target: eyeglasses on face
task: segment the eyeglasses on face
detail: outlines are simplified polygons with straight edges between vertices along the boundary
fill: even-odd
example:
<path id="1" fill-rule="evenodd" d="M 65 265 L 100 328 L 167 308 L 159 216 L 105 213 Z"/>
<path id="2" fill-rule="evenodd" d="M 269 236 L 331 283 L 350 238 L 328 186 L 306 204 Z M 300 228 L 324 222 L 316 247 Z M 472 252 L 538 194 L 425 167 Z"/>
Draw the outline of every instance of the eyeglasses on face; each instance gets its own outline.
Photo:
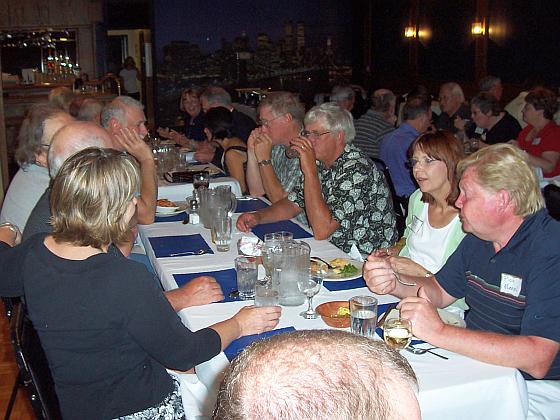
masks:
<path id="1" fill-rule="evenodd" d="M 303 137 L 308 138 L 317 139 L 326 134 L 330 134 L 332 132 L 330 131 L 325 131 L 320 133 L 312 131 L 306 130 L 305 129 L 300 132 L 300 136 Z"/>
<path id="2" fill-rule="evenodd" d="M 429 157 L 427 157 L 420 159 L 412 158 L 408 160 L 408 164 L 409 168 L 413 168 L 417 165 L 419 164 L 425 167 L 431 165 L 435 162 L 439 161 L 438 159 L 434 159 Z"/>
<path id="3" fill-rule="evenodd" d="M 260 118 L 257 121 L 257 125 L 259 126 L 263 126 L 267 127 L 269 126 L 271 122 L 284 116 L 284 114 L 277 116 L 269 120 Z"/>

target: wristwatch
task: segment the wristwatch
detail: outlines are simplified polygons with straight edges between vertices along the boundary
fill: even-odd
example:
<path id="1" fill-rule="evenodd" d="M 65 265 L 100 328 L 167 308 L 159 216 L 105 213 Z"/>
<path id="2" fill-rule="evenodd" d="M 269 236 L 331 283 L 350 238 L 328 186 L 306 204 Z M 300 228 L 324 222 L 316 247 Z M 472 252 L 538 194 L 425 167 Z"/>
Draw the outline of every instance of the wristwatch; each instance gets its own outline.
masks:
<path id="1" fill-rule="evenodd" d="M 267 160 L 262 160 L 258 162 L 258 166 L 265 166 L 273 164 L 271 163 L 273 162 L 269 159 L 265 159 Z"/>
<path id="2" fill-rule="evenodd" d="M 425 278 L 428 278 L 433 276 L 433 273 L 427 270 L 425 274 L 424 275 Z"/>

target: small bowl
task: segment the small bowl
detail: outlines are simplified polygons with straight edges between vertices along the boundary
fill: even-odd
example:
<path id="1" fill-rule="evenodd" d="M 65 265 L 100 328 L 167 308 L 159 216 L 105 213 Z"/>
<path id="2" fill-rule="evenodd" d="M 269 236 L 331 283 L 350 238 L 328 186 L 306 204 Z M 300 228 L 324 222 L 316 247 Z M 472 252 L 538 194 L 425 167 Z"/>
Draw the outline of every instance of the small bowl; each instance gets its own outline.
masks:
<path id="1" fill-rule="evenodd" d="M 346 328 L 350 327 L 350 315 L 340 316 L 337 314 L 340 307 L 345 307 L 343 308 L 349 309 L 349 301 L 332 301 L 321 304 L 315 309 L 321 316 L 324 322 L 329 326 L 336 328 Z"/>

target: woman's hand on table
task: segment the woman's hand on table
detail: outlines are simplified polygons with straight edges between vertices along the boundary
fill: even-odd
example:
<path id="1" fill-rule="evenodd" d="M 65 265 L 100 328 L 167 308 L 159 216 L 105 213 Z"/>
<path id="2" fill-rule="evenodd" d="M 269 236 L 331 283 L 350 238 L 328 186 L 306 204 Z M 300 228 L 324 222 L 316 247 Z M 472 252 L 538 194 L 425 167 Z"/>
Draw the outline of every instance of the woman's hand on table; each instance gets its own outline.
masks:
<path id="1" fill-rule="evenodd" d="M 224 296 L 221 287 L 213 277 L 207 276 L 201 276 L 193 279 L 181 287 L 167 292 L 165 294 L 175 311 L 179 311 L 185 308 L 195 306 L 199 306 L 223 300 Z"/>
<path id="2" fill-rule="evenodd" d="M 248 306 L 243 308 L 233 317 L 239 325 L 240 336 L 243 336 L 262 333 L 274 329 L 278 323 L 281 315 L 281 307 L 277 306 L 262 307 Z"/>
<path id="3" fill-rule="evenodd" d="M 364 265 L 363 272 L 363 276 L 369 289 L 376 294 L 390 294 L 396 289 L 396 278 L 388 257 L 378 257 L 371 253 Z"/>
<path id="4" fill-rule="evenodd" d="M 236 226 L 239 231 L 245 232 L 249 232 L 252 228 L 260 223 L 260 217 L 258 212 L 251 212 L 247 213 L 244 213 L 240 215 L 237 221 Z"/>

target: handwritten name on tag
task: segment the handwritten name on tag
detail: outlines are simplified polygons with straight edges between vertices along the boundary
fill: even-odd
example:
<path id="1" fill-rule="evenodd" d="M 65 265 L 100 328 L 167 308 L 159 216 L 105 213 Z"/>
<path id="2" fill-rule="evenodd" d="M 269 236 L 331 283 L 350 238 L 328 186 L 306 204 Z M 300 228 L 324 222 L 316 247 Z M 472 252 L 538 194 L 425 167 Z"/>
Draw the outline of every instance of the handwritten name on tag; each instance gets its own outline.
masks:
<path id="1" fill-rule="evenodd" d="M 532 141 L 532 145 L 539 145 L 541 141 L 541 138 L 539 137 L 535 137 Z"/>
<path id="2" fill-rule="evenodd" d="M 413 216 L 413 219 L 410 228 L 414 233 L 418 233 L 418 232 L 421 228 L 423 224 L 423 221 L 418 218 L 417 216 Z"/>
<path id="3" fill-rule="evenodd" d="M 522 283 L 522 278 L 506 273 L 502 273 L 501 276 L 500 292 L 502 293 L 509 294 L 516 297 L 519 297 L 521 291 Z"/>

